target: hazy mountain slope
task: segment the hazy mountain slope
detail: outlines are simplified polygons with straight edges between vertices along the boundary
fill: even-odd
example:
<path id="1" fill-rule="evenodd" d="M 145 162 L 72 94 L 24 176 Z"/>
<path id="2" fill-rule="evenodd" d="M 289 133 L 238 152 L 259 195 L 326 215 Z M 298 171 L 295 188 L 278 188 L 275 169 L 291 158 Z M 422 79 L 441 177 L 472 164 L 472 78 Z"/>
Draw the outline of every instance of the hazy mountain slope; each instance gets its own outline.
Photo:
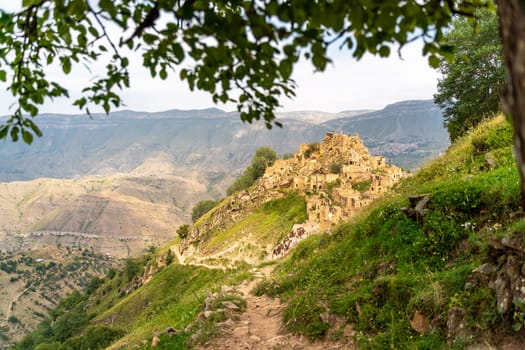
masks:
<path id="1" fill-rule="evenodd" d="M 130 172 L 149 158 L 155 158 L 162 154 L 167 162 L 173 166 L 173 173 L 183 175 L 193 170 L 197 171 L 201 174 L 203 182 L 230 176 L 232 171 L 243 169 L 249 161 L 257 148 L 263 146 L 272 146 L 279 154 L 295 150 L 300 142 L 312 142 L 319 139 L 324 133 L 324 128 L 298 121 L 286 121 L 283 129 L 275 128 L 267 130 L 262 123 L 242 124 L 237 115 L 215 110 L 201 111 L 170 111 L 150 114 L 135 112 L 119 112 L 107 117 L 96 116 L 91 120 L 85 116 L 70 116 L 50 115 L 40 116 L 37 120 L 44 133 L 44 137 L 36 140 L 32 145 L 5 143 L 0 149 L 0 156 L 3 160 L 0 170 L 0 180 L 5 181 L 46 177 L 67 178 L 81 176 L 87 174 L 109 174 L 117 172 Z"/>
<path id="2" fill-rule="evenodd" d="M 92 177 L 73 180 L 43 179 L 21 182 L 0 183 L 0 249 L 9 251 L 31 249 L 47 245 L 61 244 L 65 246 L 74 246 L 93 247 L 98 251 L 121 257 L 140 254 L 146 246 L 164 244 L 175 235 L 176 228 L 181 224 L 189 221 L 188 211 L 198 200 L 206 198 L 206 187 L 195 180 L 171 175 L 162 177 L 134 176 L 130 175 L 124 176 L 118 175 L 99 177 Z"/>
<path id="3" fill-rule="evenodd" d="M 389 105 L 382 110 L 363 114 L 350 118 L 343 118 L 330 121 L 320 124 L 328 129 L 349 134 L 358 133 L 373 154 L 380 154 L 390 159 L 395 163 L 406 168 L 416 168 L 422 160 L 436 155 L 444 151 L 449 144 L 448 133 L 444 127 L 441 110 L 433 102 L 429 101 L 405 101 Z"/>
<path id="4" fill-rule="evenodd" d="M 349 110 L 336 113 L 331 113 L 319 111 L 304 111 L 282 112 L 276 114 L 278 118 L 286 119 L 297 120 L 314 124 L 321 124 L 331 120 L 343 118 L 349 118 L 367 113 L 372 112 L 372 110 Z"/>
<path id="5" fill-rule="evenodd" d="M 44 133 L 43 137 L 34 141 L 30 146 L 20 143 L 5 143 L 0 146 L 0 181 L 26 180 L 42 177 L 71 178 L 92 174 L 108 174 L 131 171 L 150 158 L 158 158 L 161 154 L 164 161 L 172 165 L 174 174 L 185 176 L 191 170 L 199 173 L 202 182 L 220 192 L 225 186 L 214 186 L 221 181 L 229 181 L 246 167 L 256 149 L 262 146 L 270 146 L 281 154 L 295 151 L 300 143 L 319 142 L 327 131 L 358 132 L 373 153 L 384 154 L 395 163 L 407 168 L 415 167 L 424 157 L 439 154 L 448 143 L 448 137 L 442 126 L 440 110 L 429 101 L 410 101 L 391 105 L 380 111 L 362 114 L 367 111 L 347 111 L 339 113 L 305 112 L 284 113 L 281 120 L 285 127 L 267 130 L 262 123 L 243 124 L 236 113 L 229 113 L 216 109 L 182 111 L 176 110 L 154 113 L 126 111 L 115 112 L 108 117 L 95 114 L 92 119 L 84 115 L 41 115 L 36 120 Z M 318 122 L 335 118 L 323 123 Z"/>

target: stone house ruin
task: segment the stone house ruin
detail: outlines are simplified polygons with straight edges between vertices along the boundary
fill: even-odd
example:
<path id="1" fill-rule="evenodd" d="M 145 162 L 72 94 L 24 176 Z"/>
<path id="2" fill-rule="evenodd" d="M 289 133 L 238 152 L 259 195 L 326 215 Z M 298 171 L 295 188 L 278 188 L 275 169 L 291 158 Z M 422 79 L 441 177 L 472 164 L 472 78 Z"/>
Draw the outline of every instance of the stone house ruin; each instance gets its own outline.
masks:
<path id="1" fill-rule="evenodd" d="M 384 193 L 403 177 L 407 175 L 402 169 L 396 166 L 387 164 L 386 159 L 381 156 L 372 156 L 357 134 L 353 136 L 333 133 L 327 133 L 320 144 L 302 144 L 294 157 L 286 160 L 277 160 L 273 166 L 268 168 L 260 181 L 260 186 L 266 189 L 290 189 L 298 191 L 306 195 L 307 203 L 308 222 L 318 224 L 321 231 L 326 231 L 339 222 L 351 219 L 358 212 L 376 198 Z"/>

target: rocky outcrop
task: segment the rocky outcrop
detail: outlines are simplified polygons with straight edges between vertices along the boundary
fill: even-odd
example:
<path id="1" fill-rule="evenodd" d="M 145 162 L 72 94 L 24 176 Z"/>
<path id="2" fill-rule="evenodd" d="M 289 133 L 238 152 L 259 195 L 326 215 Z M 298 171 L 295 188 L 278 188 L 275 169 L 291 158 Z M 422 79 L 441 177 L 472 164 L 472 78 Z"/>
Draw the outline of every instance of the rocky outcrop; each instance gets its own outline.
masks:
<path id="1" fill-rule="evenodd" d="M 289 251 L 299 243 L 299 242 L 312 234 L 319 232 L 319 225 L 316 223 L 310 223 L 308 224 L 297 224 L 293 226 L 291 231 L 272 251 L 272 258 L 275 259 L 287 255 Z"/>
<path id="2" fill-rule="evenodd" d="M 421 223 L 425 214 L 427 214 L 429 210 L 427 207 L 430 201 L 430 194 L 421 194 L 409 196 L 409 206 L 401 208 L 401 210 L 407 217 L 412 219 L 417 222 Z"/>
<path id="3" fill-rule="evenodd" d="M 493 238 L 489 240 L 489 251 L 490 261 L 484 264 L 473 271 L 465 287 L 469 289 L 475 288 L 479 285 L 487 285 L 494 290 L 497 301 L 497 308 L 500 313 L 505 315 L 510 316 L 514 310 L 516 305 L 525 303 L 525 247 L 524 234 L 519 231 L 507 237 L 499 238 Z"/>
<path id="4" fill-rule="evenodd" d="M 393 165 L 389 165 L 384 157 L 371 155 L 358 135 L 352 136 L 341 134 L 327 133 L 321 144 L 303 144 L 293 158 L 285 160 L 277 160 L 273 166 L 268 168 L 258 184 L 267 190 L 288 189 L 304 193 L 307 197 L 308 221 L 318 223 L 321 231 L 329 230 L 334 224 L 351 219 L 356 213 L 390 188 L 401 178 L 407 175 L 402 169 Z"/>

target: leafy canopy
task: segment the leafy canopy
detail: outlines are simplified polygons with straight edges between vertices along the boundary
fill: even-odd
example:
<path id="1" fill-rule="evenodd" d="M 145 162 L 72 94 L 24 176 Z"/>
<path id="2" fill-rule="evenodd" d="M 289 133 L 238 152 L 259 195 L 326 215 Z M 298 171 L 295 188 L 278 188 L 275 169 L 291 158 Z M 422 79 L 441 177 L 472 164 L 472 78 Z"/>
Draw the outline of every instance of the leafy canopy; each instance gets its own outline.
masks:
<path id="1" fill-rule="evenodd" d="M 483 9 L 477 13 L 479 19 L 475 25 L 462 18 L 454 19 L 452 29 L 444 35 L 442 44 L 454 47 L 454 61 L 441 60 L 439 70 L 442 76 L 438 84 L 438 91 L 434 98 L 435 102 L 443 109 L 444 123 L 448 130 L 452 141 L 463 135 L 482 121 L 486 117 L 495 115 L 501 108 L 500 99 L 505 81 L 505 73 L 498 30 L 498 19 L 495 13 Z"/>
<path id="2" fill-rule="evenodd" d="M 221 200 L 202 200 L 197 203 L 193 208 L 191 212 L 192 222 L 194 223 L 201 217 L 208 212 L 217 205 L 220 201 Z"/>
<path id="3" fill-rule="evenodd" d="M 251 164 L 247 167 L 241 176 L 235 180 L 235 181 L 227 190 L 227 194 L 228 196 L 238 191 L 246 189 L 252 185 L 256 180 L 263 176 L 265 171 L 267 167 L 272 166 L 277 158 L 277 155 L 275 151 L 269 147 L 262 147 L 257 149 L 255 155 L 253 156 Z"/>
<path id="4" fill-rule="evenodd" d="M 142 56 L 144 65 L 154 77 L 166 79 L 172 74 L 187 82 L 189 88 L 209 92 L 215 102 L 235 103 L 243 121 L 263 119 L 268 127 L 276 124 L 274 112 L 282 96 L 294 96 L 294 83 L 290 75 L 301 56 L 322 72 L 330 61 L 326 51 L 332 44 L 347 50 L 359 60 L 366 52 L 388 57 L 393 44 L 401 46 L 419 37 L 424 41 L 423 54 L 428 55 L 430 65 L 439 65 L 438 54 L 448 50 L 437 45 L 454 14 L 471 14 L 476 8 L 487 5 L 485 0 L 434 0 L 422 1 L 344 0 L 322 1 L 300 0 L 263 0 L 259 1 L 229 0 L 23 0 L 21 11 L 14 13 L 0 9 L 0 80 L 8 82 L 9 90 L 17 99 L 12 116 L 0 126 L 0 140 L 9 137 L 15 142 L 21 136 L 26 143 L 31 143 L 35 134 L 40 136 L 41 132 L 32 119 L 46 99 L 68 96 L 68 89 L 47 78 L 48 70 L 59 65 L 64 75 L 70 75 L 75 66 L 89 66 L 95 61 L 106 61 L 105 74 L 94 78 L 73 103 L 89 113 L 89 104 L 101 105 L 106 112 L 122 104 L 118 91 L 130 85 L 128 51 L 138 51 Z"/>

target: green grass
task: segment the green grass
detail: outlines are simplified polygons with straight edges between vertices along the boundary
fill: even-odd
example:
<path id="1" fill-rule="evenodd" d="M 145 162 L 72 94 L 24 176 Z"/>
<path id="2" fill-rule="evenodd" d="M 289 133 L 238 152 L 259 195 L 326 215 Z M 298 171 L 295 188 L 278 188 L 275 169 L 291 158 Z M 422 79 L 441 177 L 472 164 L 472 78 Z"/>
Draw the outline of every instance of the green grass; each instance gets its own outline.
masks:
<path id="1" fill-rule="evenodd" d="M 326 333 L 328 325 L 321 320 L 321 315 L 327 312 L 344 317 L 355 327 L 360 348 L 367 349 L 402 348 L 411 349 L 438 349 L 447 347 L 444 329 L 439 327 L 423 335 L 412 330 L 409 322 L 416 311 L 423 313 L 429 320 L 446 318 L 447 310 L 453 306 L 461 306 L 466 310 L 468 323 L 478 333 L 489 332 L 501 318 L 495 311 L 495 297 L 489 288 L 481 288 L 475 291 L 466 291 L 464 285 L 472 270 L 484 262 L 488 236 L 523 229 L 525 224 L 515 218 L 514 213 L 519 210 L 520 189 L 519 177 L 512 158 L 510 126 L 500 117 L 484 124 L 450 148 L 446 155 L 422 169 L 417 175 L 398 184 L 393 193 L 378 201 L 352 222 L 339 226 L 331 236 L 314 236 L 300 243 L 278 269 L 277 280 L 259 285 L 258 292 L 282 297 L 289 302 L 283 318 L 288 329 L 313 339 L 321 337 Z M 429 212 L 421 222 L 407 218 L 400 209 L 408 204 L 408 196 L 427 192 L 430 196 Z"/>
<path id="2" fill-rule="evenodd" d="M 156 274 L 150 282 L 144 285 L 103 313 L 96 317 L 95 322 L 110 323 L 119 328 L 129 330 L 127 335 L 118 342 L 138 343 L 143 339 L 151 338 L 154 330 L 161 330 L 171 327 L 182 329 L 188 325 L 202 309 L 202 303 L 208 293 L 219 286 L 226 276 L 222 270 L 214 270 L 191 266 L 172 264 Z"/>
<path id="3" fill-rule="evenodd" d="M 238 242 L 240 242 L 246 237 L 262 246 L 270 243 L 275 245 L 290 232 L 293 224 L 302 223 L 306 221 L 306 201 L 304 197 L 299 195 L 295 192 L 291 192 L 284 197 L 272 200 L 264 204 L 254 212 L 246 216 L 224 231 L 215 231 L 209 240 L 201 243 L 203 247 L 209 251 L 215 251 L 224 249 Z"/>

